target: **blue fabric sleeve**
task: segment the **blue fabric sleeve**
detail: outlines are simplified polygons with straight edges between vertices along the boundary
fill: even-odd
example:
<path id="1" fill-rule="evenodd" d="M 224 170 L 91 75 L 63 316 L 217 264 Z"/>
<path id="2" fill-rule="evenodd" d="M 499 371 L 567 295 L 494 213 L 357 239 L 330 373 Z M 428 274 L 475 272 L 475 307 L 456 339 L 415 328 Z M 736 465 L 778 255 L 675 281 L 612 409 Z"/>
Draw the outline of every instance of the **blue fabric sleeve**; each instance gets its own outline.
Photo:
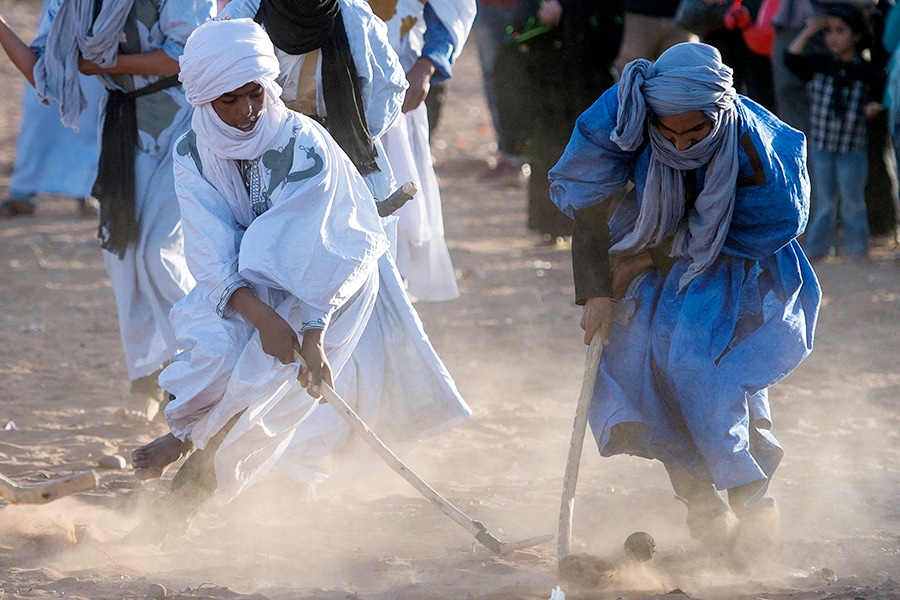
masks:
<path id="1" fill-rule="evenodd" d="M 574 211 L 595 205 L 615 196 L 633 176 L 634 154 L 622 150 L 608 138 L 615 125 L 618 108 L 617 90 L 619 85 L 614 85 L 578 118 L 569 142 L 560 160 L 549 172 L 552 201 L 566 214 L 572 218 Z"/>
<path id="2" fill-rule="evenodd" d="M 900 10 L 895 4 L 890 10 L 886 18 L 882 38 L 882 45 L 887 52 L 894 54 L 900 44 Z"/>
<path id="3" fill-rule="evenodd" d="M 452 78 L 452 67 L 454 47 L 451 33 L 439 18 L 430 4 L 426 3 L 424 9 L 424 18 L 426 26 L 422 56 L 428 58 L 435 65 L 435 72 L 431 79 L 432 83 L 439 83 Z"/>
<path id="4" fill-rule="evenodd" d="M 806 141 L 802 133 L 786 125 L 766 109 L 745 97 L 740 97 L 737 105 L 742 125 L 739 177 L 735 205 L 723 253 L 755 260 L 767 259 L 803 232 L 808 218 L 810 186 L 806 164 Z"/>

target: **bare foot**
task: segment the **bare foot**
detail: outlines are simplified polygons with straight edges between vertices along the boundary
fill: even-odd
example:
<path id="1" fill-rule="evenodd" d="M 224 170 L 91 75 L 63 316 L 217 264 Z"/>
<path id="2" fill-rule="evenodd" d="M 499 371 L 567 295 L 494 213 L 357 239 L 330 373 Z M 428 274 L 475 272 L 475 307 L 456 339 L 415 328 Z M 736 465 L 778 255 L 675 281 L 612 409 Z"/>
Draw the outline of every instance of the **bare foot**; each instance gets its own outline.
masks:
<path id="1" fill-rule="evenodd" d="M 181 441 L 170 433 L 132 451 L 132 463 L 137 479 L 144 480 L 159 478 L 165 472 L 168 466 L 186 456 L 193 448 L 193 444 L 189 441 Z"/>

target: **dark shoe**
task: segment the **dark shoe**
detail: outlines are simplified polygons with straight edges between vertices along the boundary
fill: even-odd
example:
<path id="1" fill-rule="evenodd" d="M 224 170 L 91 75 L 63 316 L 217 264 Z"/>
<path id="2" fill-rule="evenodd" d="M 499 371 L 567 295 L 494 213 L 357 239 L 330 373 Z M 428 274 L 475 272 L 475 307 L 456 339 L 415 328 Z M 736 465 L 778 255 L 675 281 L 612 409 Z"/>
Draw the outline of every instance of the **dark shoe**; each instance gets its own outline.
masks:
<path id="1" fill-rule="evenodd" d="M 31 203 L 20 200 L 12 199 L 8 199 L 0 204 L 0 218 L 11 218 L 21 216 L 33 216 L 35 211 L 35 206 Z"/>
<path id="2" fill-rule="evenodd" d="M 737 515 L 740 523 L 734 545 L 734 557 L 737 564 L 745 568 L 768 563 L 774 560 L 781 554 L 782 546 L 781 524 L 779 507 L 773 498 L 763 497 L 754 504 L 739 511 Z"/>

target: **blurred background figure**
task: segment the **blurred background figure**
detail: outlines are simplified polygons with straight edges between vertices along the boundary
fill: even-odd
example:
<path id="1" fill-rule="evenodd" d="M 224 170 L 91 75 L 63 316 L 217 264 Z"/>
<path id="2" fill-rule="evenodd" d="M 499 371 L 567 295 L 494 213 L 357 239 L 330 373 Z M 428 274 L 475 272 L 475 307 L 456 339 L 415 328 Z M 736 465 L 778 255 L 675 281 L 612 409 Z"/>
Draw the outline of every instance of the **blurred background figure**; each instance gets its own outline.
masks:
<path id="1" fill-rule="evenodd" d="M 861 9 L 848 4 L 831 4 L 826 8 L 824 16 L 810 20 L 788 47 L 784 57 L 785 65 L 799 77 L 808 82 L 810 121 L 808 158 L 812 166 L 813 196 L 816 209 L 810 220 L 804 247 L 810 260 L 820 260 L 833 252 L 843 254 L 856 261 L 864 260 L 868 254 L 869 230 L 866 213 L 865 191 L 866 177 L 860 176 L 868 171 L 867 122 L 882 112 L 881 100 L 884 92 L 883 70 L 876 64 L 863 58 L 862 53 L 871 48 L 874 40 L 867 16 Z M 820 32 L 824 33 L 826 52 L 806 53 L 807 43 Z"/>
<path id="2" fill-rule="evenodd" d="M 541 235 L 541 242 L 553 245 L 565 244 L 571 236 L 572 222 L 550 201 L 548 171 L 562 155 L 576 120 L 614 82 L 613 61 L 619 53 L 622 38 L 624 6 L 622 0 L 520 0 L 505 44 L 501 47 L 495 67 L 496 72 L 504 74 L 503 79 L 494 79 L 501 137 L 514 148 L 520 149 L 532 172 L 528 180 L 527 227 Z"/>
<path id="3" fill-rule="evenodd" d="M 776 30 L 772 56 L 772 78 L 775 100 L 774 111 L 782 120 L 808 134 L 810 130 L 809 104 L 806 83 L 785 67 L 784 57 L 787 47 L 811 19 L 822 16 L 829 5 L 842 3 L 824 0 L 780 0 L 780 6 L 773 19 Z M 867 148 L 868 168 L 865 195 L 867 218 L 872 239 L 877 243 L 884 241 L 891 243 L 897 229 L 898 216 L 897 203 L 897 182 L 887 122 L 888 114 L 880 114 L 867 122 Z M 894 5 L 891 0 L 848 0 L 843 3 L 855 6 L 870 16 L 876 40 L 882 36 L 884 14 Z M 883 70 L 892 50 L 888 45 L 874 44 L 868 55 L 869 60 Z M 811 38 L 806 47 L 806 53 L 826 52 L 821 34 Z M 810 218 L 815 216 L 816 207 L 814 198 Z"/>
<path id="4" fill-rule="evenodd" d="M 521 157 L 522 148 L 514 147 L 513 141 L 506 138 L 500 120 L 494 75 L 498 55 L 505 42 L 517 12 L 517 0 L 477 0 L 477 14 L 471 34 L 477 47 L 482 73 L 484 92 L 496 137 L 497 145 L 497 155 L 496 162 L 485 176 L 485 181 L 496 181 L 508 186 L 521 186 L 525 184 L 530 170 Z M 509 81 L 515 76 L 504 72 L 501 84 Z"/>
<path id="5" fill-rule="evenodd" d="M 78 132 L 61 124 L 58 106 L 41 104 L 33 87 L 26 82 L 22 97 L 22 106 L 13 171 L 9 185 L 9 197 L 0 204 L 0 219 L 33 215 L 36 209 L 36 195 L 45 194 L 75 199 L 77 203 L 77 215 L 86 218 L 96 217 L 97 211 L 91 191 L 96 175 L 99 156 L 98 131 L 99 104 L 104 88 L 95 77 L 80 75 L 80 81 L 88 106 L 80 118 Z M 50 18 L 46 1 L 41 14 L 42 22 Z"/>
<path id="6" fill-rule="evenodd" d="M 678 43 L 697 40 L 696 36 L 679 25 L 674 19 L 680 0 L 624 0 L 624 28 L 622 42 L 615 63 L 616 70 L 619 74 L 627 63 L 640 57 L 654 62 L 663 51 Z"/>
<path id="7" fill-rule="evenodd" d="M 386 22 L 389 41 L 398 54 L 409 84 L 402 107 L 402 114 L 381 139 L 397 183 L 412 181 L 419 187 L 418 196 L 397 211 L 397 265 L 412 299 L 426 301 L 442 301 L 457 298 L 459 293 L 451 258 L 444 237 L 441 195 L 431 156 L 429 109 L 425 102 L 433 90 L 432 83 L 448 81 L 452 76 L 452 68 L 469 34 L 476 12 L 475 0 L 395 0 L 390 2 L 369 0 L 374 12 Z"/>
<path id="8" fill-rule="evenodd" d="M 886 17 L 882 40 L 883 46 L 889 54 L 888 77 L 883 103 L 886 109 L 886 115 L 888 122 L 889 135 L 892 142 L 894 157 L 894 169 L 895 181 L 900 181 L 900 10 L 896 4 L 891 4 Z M 900 241 L 900 230 L 897 223 L 900 212 L 896 203 L 897 197 L 895 196 L 893 218 L 892 222 L 894 226 L 893 235 L 893 245 Z"/>
<path id="9" fill-rule="evenodd" d="M 898 184 L 894 146 L 892 139 L 889 110 L 884 110 L 868 122 L 868 149 L 869 169 L 866 190 L 866 201 L 867 215 L 870 232 L 870 243 L 874 246 L 895 246 L 897 242 L 898 222 L 900 215 L 898 208 Z M 878 0 L 877 5 L 865 7 L 875 37 L 870 53 L 870 59 L 886 76 L 891 68 L 891 57 L 897 45 L 895 36 L 900 37 L 895 31 L 891 40 L 886 39 L 886 21 L 895 4 L 894 0 Z M 889 107 L 889 93 L 886 88 L 883 103 L 886 109 Z M 888 46 L 887 41 L 894 41 L 893 45 Z"/>
<path id="10" fill-rule="evenodd" d="M 705 0 L 712 5 L 731 5 L 730 16 L 723 22 L 723 26 L 703 37 L 703 42 L 715 47 L 720 51 L 723 61 L 734 69 L 734 86 L 737 91 L 767 108 L 772 110 L 776 104 L 774 88 L 771 75 L 772 69 L 771 59 L 774 39 L 770 38 L 764 44 L 751 46 L 748 42 L 748 32 L 771 0 L 745 0 L 736 6 L 729 0 Z"/>

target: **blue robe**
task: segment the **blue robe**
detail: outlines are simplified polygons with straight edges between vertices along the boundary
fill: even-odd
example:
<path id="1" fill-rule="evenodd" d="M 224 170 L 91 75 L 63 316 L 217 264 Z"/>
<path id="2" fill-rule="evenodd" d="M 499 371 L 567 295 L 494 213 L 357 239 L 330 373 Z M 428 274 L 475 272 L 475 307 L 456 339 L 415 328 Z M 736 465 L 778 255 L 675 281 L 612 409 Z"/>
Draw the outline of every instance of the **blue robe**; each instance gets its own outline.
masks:
<path id="1" fill-rule="evenodd" d="M 770 430 L 772 424 L 767 388 L 786 377 L 811 351 L 821 292 L 815 275 L 796 238 L 806 227 L 809 203 L 805 137 L 744 96 L 736 100 L 741 138 L 735 205 L 723 249 L 713 263 L 680 291 L 678 282 L 690 264 L 690 257 L 680 257 L 667 273 L 655 268 L 638 275 L 615 307 L 610 344 L 604 349 L 588 419 L 602 455 L 629 454 L 659 459 L 682 468 L 701 481 L 712 482 L 721 490 L 759 481 L 763 493 L 784 452 Z M 650 144 L 636 152 L 624 152 L 610 140 L 618 108 L 616 85 L 580 117 L 564 155 L 550 173 L 552 199 L 566 214 L 612 199 L 629 181 L 635 185 L 610 217 L 610 236 L 613 245 L 633 229 L 648 174 Z M 702 190 L 704 169 L 697 170 L 697 191 Z"/>

